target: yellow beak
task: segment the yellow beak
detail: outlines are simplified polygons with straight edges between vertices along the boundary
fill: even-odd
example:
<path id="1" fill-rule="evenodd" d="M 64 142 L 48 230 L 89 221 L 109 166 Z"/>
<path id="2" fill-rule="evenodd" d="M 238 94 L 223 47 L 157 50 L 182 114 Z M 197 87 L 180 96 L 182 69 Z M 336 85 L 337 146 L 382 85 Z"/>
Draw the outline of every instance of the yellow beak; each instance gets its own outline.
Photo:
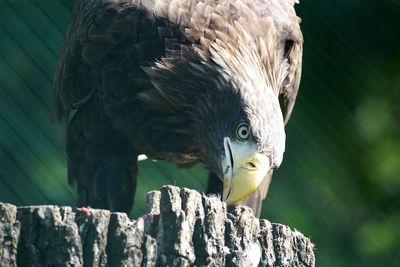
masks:
<path id="1" fill-rule="evenodd" d="M 254 142 L 248 141 L 240 142 L 242 141 L 232 142 L 228 137 L 224 137 L 224 141 L 225 157 L 222 162 L 224 174 L 223 200 L 229 204 L 234 204 L 244 199 L 256 190 L 270 169 L 271 165 L 269 157 L 258 152 L 257 151 Z"/>

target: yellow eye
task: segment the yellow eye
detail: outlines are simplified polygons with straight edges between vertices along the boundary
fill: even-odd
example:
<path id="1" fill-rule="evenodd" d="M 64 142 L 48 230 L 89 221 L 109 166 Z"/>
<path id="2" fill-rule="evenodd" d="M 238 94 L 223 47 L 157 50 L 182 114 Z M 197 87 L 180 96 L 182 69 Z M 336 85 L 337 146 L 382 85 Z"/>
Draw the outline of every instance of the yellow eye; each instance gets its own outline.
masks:
<path id="1" fill-rule="evenodd" d="M 248 124 L 244 123 L 240 123 L 242 124 L 239 124 L 236 130 L 236 135 L 238 139 L 242 141 L 247 140 L 249 139 L 250 135 L 250 130 Z"/>

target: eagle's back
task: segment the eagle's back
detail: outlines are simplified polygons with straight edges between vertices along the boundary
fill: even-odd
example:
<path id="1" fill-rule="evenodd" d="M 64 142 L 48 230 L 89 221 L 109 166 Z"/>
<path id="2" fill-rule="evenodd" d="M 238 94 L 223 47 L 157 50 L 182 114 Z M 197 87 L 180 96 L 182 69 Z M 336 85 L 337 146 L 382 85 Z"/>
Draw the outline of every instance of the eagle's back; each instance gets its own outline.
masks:
<path id="1" fill-rule="evenodd" d="M 193 51 L 207 58 L 211 44 L 218 42 L 234 43 L 238 37 L 240 24 L 252 26 L 246 28 L 248 43 L 243 43 L 251 48 L 253 39 L 262 38 L 268 44 L 278 38 L 283 40 L 292 39 L 301 44 L 302 38 L 298 25 L 298 19 L 293 8 L 294 0 L 223 0 L 213 1 L 191 0 L 96 0 L 88 1 L 78 0 L 75 6 L 63 49 L 56 72 L 54 86 L 54 117 L 57 122 L 64 117 L 68 120 L 70 110 L 77 109 L 88 101 L 94 93 L 107 89 L 112 91 L 121 98 L 131 99 L 134 95 L 124 95 L 128 91 L 135 94 L 148 85 L 144 82 L 147 78 L 140 66 L 149 66 L 163 57 L 190 57 Z M 298 46 L 292 57 L 292 63 L 286 84 L 279 93 L 285 120 L 288 119 L 296 96 L 300 78 L 302 46 Z M 280 31 L 272 37 L 269 31 L 271 20 Z M 115 77 L 114 84 L 104 84 L 109 77 Z M 127 85 L 132 87 L 129 91 Z M 117 105 L 116 102 L 109 105 Z"/>

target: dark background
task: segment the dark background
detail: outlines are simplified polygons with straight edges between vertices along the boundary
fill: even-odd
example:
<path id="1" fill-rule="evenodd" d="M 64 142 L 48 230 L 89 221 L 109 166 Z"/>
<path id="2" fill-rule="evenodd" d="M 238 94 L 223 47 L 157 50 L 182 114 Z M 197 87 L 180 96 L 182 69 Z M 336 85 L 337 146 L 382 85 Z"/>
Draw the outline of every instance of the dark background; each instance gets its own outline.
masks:
<path id="1" fill-rule="evenodd" d="M 304 0 L 296 8 L 300 17 L 305 40 L 302 83 L 295 110 L 287 128 L 287 150 L 283 165 L 274 177 L 269 194 L 264 204 L 262 217 L 291 226 L 308 236 L 316 245 L 317 266 L 400 266 L 400 127 L 399 123 L 400 109 L 398 103 L 400 96 L 400 0 L 356 0 L 350 1 Z M 0 201 L 21 205 L 42 204 L 75 205 L 75 190 L 66 185 L 66 159 L 63 149 L 63 128 L 50 123 L 52 92 L 52 78 L 74 1 L 36 0 L 0 0 Z M 159 188 L 164 184 L 174 184 L 204 191 L 207 174 L 200 165 L 188 170 L 179 170 L 168 163 L 144 161 L 140 163 L 139 186 L 132 218 L 143 213 L 145 192 Z"/>

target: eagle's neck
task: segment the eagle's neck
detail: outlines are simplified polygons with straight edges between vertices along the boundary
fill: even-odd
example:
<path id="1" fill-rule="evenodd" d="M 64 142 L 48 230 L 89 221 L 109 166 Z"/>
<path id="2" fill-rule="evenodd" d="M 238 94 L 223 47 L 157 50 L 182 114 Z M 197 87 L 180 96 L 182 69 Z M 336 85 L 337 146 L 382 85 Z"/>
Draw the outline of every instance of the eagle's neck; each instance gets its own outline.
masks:
<path id="1" fill-rule="evenodd" d="M 278 43 L 274 41 L 276 37 L 271 35 L 271 39 L 267 44 L 264 38 L 254 39 L 250 38 L 244 33 L 236 36 L 235 42 L 224 40 L 224 42 L 218 40 L 210 46 L 210 56 L 213 62 L 220 68 L 219 72 L 224 76 L 226 80 L 231 82 L 241 97 L 245 112 L 251 125 L 253 134 L 257 140 L 260 152 L 271 155 L 274 165 L 279 166 L 281 162 L 285 148 L 285 135 L 283 117 L 278 97 L 286 77 L 288 69 L 288 63 L 284 58 Z"/>

